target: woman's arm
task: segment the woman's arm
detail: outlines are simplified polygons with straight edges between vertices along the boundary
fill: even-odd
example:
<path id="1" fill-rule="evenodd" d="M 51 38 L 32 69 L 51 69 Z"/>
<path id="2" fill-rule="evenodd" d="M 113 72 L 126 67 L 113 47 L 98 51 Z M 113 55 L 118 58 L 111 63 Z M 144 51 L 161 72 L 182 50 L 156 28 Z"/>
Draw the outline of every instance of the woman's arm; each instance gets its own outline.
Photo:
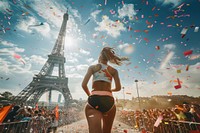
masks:
<path id="1" fill-rule="evenodd" d="M 121 85 L 119 77 L 118 72 L 116 69 L 113 76 L 115 84 L 115 88 L 110 90 L 113 92 L 120 91 L 121 89 Z"/>
<path id="2" fill-rule="evenodd" d="M 88 69 L 88 70 L 82 82 L 82 87 L 86 94 L 89 96 L 91 95 L 87 85 L 89 80 L 92 75 L 92 67 L 91 65 Z"/>

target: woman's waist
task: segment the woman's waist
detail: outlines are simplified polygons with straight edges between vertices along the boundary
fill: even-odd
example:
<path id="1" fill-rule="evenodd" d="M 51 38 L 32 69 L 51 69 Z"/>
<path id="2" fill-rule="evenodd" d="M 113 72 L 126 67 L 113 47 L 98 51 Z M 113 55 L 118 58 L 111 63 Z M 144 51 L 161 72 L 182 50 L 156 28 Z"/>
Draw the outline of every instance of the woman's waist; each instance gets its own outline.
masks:
<path id="1" fill-rule="evenodd" d="M 112 93 L 109 89 L 109 91 L 105 90 L 92 90 L 91 93 L 91 95 L 96 95 L 105 96 L 109 96 L 113 97 Z"/>

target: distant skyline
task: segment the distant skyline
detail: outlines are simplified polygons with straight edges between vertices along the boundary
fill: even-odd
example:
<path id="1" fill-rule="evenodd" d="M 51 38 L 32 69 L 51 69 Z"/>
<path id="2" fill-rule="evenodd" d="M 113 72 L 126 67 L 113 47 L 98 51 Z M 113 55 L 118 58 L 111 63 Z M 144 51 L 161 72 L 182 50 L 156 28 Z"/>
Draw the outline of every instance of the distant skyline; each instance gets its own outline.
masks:
<path id="1" fill-rule="evenodd" d="M 30 1 L 24 0 L 16 0 L 12 1 L 6 0 L 1 0 L 0 5 L 0 92 L 9 91 L 16 95 L 26 87 L 32 80 L 33 76 L 39 72 L 45 63 L 56 41 L 61 26 L 63 14 L 69 9 L 69 19 L 67 24 L 67 28 L 65 44 L 65 53 L 66 61 L 65 65 L 66 75 L 69 79 L 68 85 L 73 98 L 77 99 L 81 98 L 86 100 L 87 96 L 81 88 L 82 79 L 90 65 L 97 63 L 98 55 L 104 46 L 109 46 L 114 47 L 119 55 L 129 57 L 130 61 L 120 67 L 114 66 L 119 72 L 119 74 L 126 98 L 137 97 L 136 86 L 134 81 L 138 79 L 139 93 L 141 97 L 149 97 L 153 95 L 185 95 L 199 97 L 200 91 L 200 33 L 199 29 L 200 25 L 200 18 L 198 13 L 200 12 L 200 0 L 134 0 L 117 0 L 113 1 L 93 0 L 82 1 L 78 0 L 52 0 L 54 1 L 46 0 L 41 1 L 35 0 Z M 123 88 L 120 92 L 114 93 L 114 97 L 123 98 Z M 55 92 L 52 99 L 57 100 L 59 93 Z M 177 78 L 180 80 L 181 88 L 175 89 L 178 84 Z M 88 87 L 91 89 L 91 80 Z M 45 93 L 42 99 L 46 99 Z"/>

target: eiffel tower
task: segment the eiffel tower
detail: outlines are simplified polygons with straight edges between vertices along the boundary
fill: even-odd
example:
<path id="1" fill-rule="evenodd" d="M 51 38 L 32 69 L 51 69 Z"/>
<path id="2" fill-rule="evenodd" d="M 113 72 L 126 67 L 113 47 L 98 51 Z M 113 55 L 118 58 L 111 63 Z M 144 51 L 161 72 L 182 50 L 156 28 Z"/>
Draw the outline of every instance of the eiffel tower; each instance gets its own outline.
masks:
<path id="1" fill-rule="evenodd" d="M 65 75 L 65 69 L 64 65 L 65 61 L 64 52 L 64 45 L 65 39 L 66 29 L 68 18 L 68 13 L 63 14 L 63 20 L 61 28 L 57 39 L 53 49 L 50 55 L 48 55 L 48 59 L 38 74 L 34 76 L 32 82 L 27 86 L 13 99 L 15 103 L 19 103 L 18 104 L 22 103 L 26 105 L 35 105 L 39 100 L 42 95 L 46 92 L 50 92 L 49 95 L 49 102 L 51 98 L 51 91 L 54 90 L 58 91 L 63 94 L 65 102 L 65 106 L 68 106 L 72 101 L 72 97 L 68 87 L 68 79 Z M 53 76 L 52 74 L 55 67 L 59 68 L 58 69 L 58 76 Z"/>

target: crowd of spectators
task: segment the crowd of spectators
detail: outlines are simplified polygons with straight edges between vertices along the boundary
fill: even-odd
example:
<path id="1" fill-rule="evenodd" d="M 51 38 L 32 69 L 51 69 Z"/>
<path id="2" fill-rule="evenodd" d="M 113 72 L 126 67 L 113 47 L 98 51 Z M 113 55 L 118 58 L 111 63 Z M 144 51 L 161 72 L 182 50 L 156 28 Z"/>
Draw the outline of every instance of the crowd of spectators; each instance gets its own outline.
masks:
<path id="1" fill-rule="evenodd" d="M 4 125 L 6 125 L 6 126 L 2 126 L 0 127 L 4 129 L 1 129 L 2 131 L 6 129 L 8 132 L 16 129 L 16 123 L 18 124 L 26 122 L 26 129 L 27 127 L 29 131 L 33 133 L 43 133 L 56 132 L 57 127 L 60 126 L 64 125 L 69 124 L 76 121 L 80 119 L 78 111 L 74 108 L 59 108 L 59 112 L 58 110 L 59 115 L 59 119 L 56 119 L 56 116 L 55 109 L 48 109 L 47 107 L 43 107 L 33 108 L 30 106 L 23 106 L 15 105 L 15 107 L 14 105 L 9 113 L 8 113 L 3 122 Z M 11 123 L 15 124 L 15 126 L 8 126 Z M 21 130 L 23 129 L 18 129 Z"/>
<path id="2" fill-rule="evenodd" d="M 136 129 L 140 129 L 144 128 L 148 131 L 153 132 L 161 132 L 156 130 L 159 128 L 155 126 L 155 124 L 156 120 L 160 117 L 162 118 L 162 122 L 160 123 L 164 123 L 164 121 L 166 125 L 173 121 L 178 122 L 188 122 L 185 128 L 185 129 L 190 130 L 199 130 L 200 132 L 200 106 L 197 104 L 190 104 L 184 101 L 182 105 L 177 105 L 173 108 L 161 109 L 147 109 L 131 111 L 125 110 L 118 111 L 117 117 L 118 115 L 118 120 L 123 122 L 124 123 L 125 123 Z M 198 124 L 191 126 L 191 122 L 196 123 Z M 191 127 L 186 127 L 189 126 Z M 171 128 L 173 127 L 168 127 Z"/>

